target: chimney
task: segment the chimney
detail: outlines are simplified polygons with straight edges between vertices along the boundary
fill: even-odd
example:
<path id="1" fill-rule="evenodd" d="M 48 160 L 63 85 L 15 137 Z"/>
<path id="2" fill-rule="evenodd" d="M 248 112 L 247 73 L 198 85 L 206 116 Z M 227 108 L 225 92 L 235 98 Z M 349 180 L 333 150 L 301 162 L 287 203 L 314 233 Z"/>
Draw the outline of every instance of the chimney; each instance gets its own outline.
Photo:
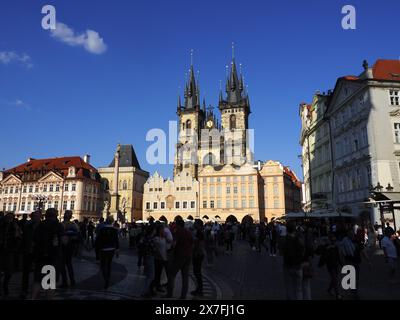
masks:
<path id="1" fill-rule="evenodd" d="M 36 159 L 29 157 L 27 160 L 27 162 L 31 162 L 31 161 Z"/>
<path id="2" fill-rule="evenodd" d="M 84 157 L 84 162 L 88 164 L 90 164 L 90 155 L 86 154 Z"/>

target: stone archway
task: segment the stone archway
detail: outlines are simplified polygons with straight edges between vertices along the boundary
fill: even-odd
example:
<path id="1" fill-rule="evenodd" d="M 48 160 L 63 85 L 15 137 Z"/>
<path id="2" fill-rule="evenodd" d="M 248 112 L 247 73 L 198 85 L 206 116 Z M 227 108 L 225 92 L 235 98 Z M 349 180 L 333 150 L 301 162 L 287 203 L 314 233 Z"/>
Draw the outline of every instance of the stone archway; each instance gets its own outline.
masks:
<path id="1" fill-rule="evenodd" d="M 233 215 L 229 215 L 226 219 L 227 224 L 228 222 L 232 223 L 236 223 L 238 222 L 237 218 Z"/>
<path id="2" fill-rule="evenodd" d="M 243 217 L 242 222 L 243 223 L 253 223 L 254 219 L 249 215 L 247 215 Z"/>
<path id="3" fill-rule="evenodd" d="M 194 219 L 192 215 L 189 215 L 187 218 L 187 220 L 192 220 L 193 222 Z"/>
<path id="4" fill-rule="evenodd" d="M 183 217 L 179 215 L 177 215 L 176 217 L 175 215 L 174 221 L 181 220 L 183 220 Z"/>
<path id="5" fill-rule="evenodd" d="M 167 219 L 164 215 L 160 217 L 159 220 L 160 221 L 162 221 L 166 223 L 167 225 L 168 221 Z"/>

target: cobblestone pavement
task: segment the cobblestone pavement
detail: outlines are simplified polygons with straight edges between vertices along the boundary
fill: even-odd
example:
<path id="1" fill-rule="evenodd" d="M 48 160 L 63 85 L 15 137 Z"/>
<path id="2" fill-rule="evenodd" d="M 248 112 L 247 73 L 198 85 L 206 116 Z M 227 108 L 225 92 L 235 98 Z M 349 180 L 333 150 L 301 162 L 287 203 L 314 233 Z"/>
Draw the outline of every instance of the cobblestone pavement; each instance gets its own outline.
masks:
<path id="1" fill-rule="evenodd" d="M 207 274 L 211 275 L 217 286 L 222 288 L 222 299 L 285 299 L 286 297 L 282 268 L 282 256 L 270 257 L 264 248 L 261 253 L 252 250 L 247 242 L 243 241 L 236 241 L 233 254 L 222 253 L 215 260 L 215 265 L 211 268 L 207 268 Z M 370 266 L 366 260 L 361 264 L 359 290 L 359 299 L 400 299 L 400 280 L 399 276 L 394 283 L 390 283 L 388 273 L 388 267 L 384 261 L 383 252 L 380 250 L 375 250 L 368 253 L 371 262 Z M 335 299 L 327 291 L 329 283 L 328 273 L 325 267 L 321 268 L 317 266 L 319 257 L 315 257 L 313 262 L 315 274 L 311 282 L 312 296 L 313 299 Z M 343 290 L 342 294 L 345 299 L 353 299 L 353 296 Z"/>
<path id="2" fill-rule="evenodd" d="M 233 253 L 225 253 L 222 247 L 217 250 L 217 256 L 212 261 L 205 261 L 203 274 L 204 280 L 204 297 L 196 298 L 188 294 L 187 300 L 196 299 L 218 300 L 223 299 L 285 299 L 285 292 L 282 269 L 282 257 L 269 257 L 265 249 L 260 253 L 253 251 L 246 241 L 235 241 Z M 111 285 L 108 290 L 103 290 L 103 280 L 99 271 L 99 266 L 95 260 L 93 250 L 89 251 L 83 250 L 82 258 L 75 258 L 73 262 L 76 276 L 76 284 L 73 288 L 63 289 L 57 289 L 54 296 L 54 300 L 113 300 L 140 299 L 144 289 L 145 278 L 143 274 L 143 269 L 137 269 L 137 256 L 135 250 L 129 249 L 126 240 L 122 238 L 120 257 L 113 260 Z M 380 250 L 370 253 L 371 266 L 365 261 L 361 267 L 359 291 L 361 299 L 400 299 L 400 281 L 390 285 L 388 277 L 388 269 Z M 327 293 L 328 281 L 327 269 L 315 267 L 315 275 L 311 283 L 313 299 L 334 299 Z M 21 277 L 21 273 L 17 273 L 12 277 L 10 299 L 18 299 Z M 178 298 L 181 287 L 180 275 L 177 275 L 174 297 Z M 195 289 L 195 279 L 191 273 L 189 284 L 189 292 Z M 342 292 L 345 299 L 352 298 L 348 293 Z M 154 299 L 161 299 L 163 294 L 159 293 Z M 315 258 L 314 265 L 318 264 L 319 259 Z M 165 274 L 161 282 L 166 282 Z"/>
<path id="3" fill-rule="evenodd" d="M 110 286 L 107 290 L 103 289 L 104 282 L 99 270 L 99 264 L 96 262 L 93 250 L 87 250 L 83 249 L 81 258 L 74 258 L 73 262 L 75 275 L 76 286 L 65 289 L 57 288 L 53 298 L 55 300 L 102 300 L 106 299 L 111 300 L 142 299 L 141 296 L 144 291 L 145 279 L 142 268 L 137 268 L 137 256 L 136 251 L 128 248 L 127 240 L 122 239 L 120 254 L 118 258 L 114 257 L 112 267 L 112 274 Z M 204 296 L 200 298 L 191 296 L 190 292 L 195 290 L 195 278 L 191 272 L 189 280 L 188 300 L 195 299 L 217 299 L 217 290 L 207 276 L 204 276 Z M 18 299 L 20 294 L 21 273 L 19 272 L 14 274 L 10 286 L 10 294 L 8 299 Z M 175 298 L 179 297 L 181 286 L 181 278 L 179 273 L 176 278 L 176 283 L 174 293 Z M 152 299 L 160 299 L 166 293 L 159 293 Z M 166 283 L 166 277 L 163 273 L 162 283 Z M 40 299 L 44 299 L 45 295 L 41 292 Z"/>

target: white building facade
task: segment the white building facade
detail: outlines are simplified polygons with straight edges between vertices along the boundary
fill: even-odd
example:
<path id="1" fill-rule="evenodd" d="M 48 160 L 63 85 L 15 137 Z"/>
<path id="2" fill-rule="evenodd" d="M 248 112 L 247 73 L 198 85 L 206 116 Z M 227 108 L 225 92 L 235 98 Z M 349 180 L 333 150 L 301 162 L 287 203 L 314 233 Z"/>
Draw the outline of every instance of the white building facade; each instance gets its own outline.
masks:
<path id="1" fill-rule="evenodd" d="M 311 165 L 311 174 L 304 169 L 304 173 L 311 175 L 311 189 L 315 188 L 318 192 L 321 187 L 327 190 L 331 187 L 332 210 L 350 213 L 366 222 L 381 222 L 381 219 L 395 223 L 400 217 L 397 209 L 389 215 L 381 212 L 377 203 L 371 200 L 371 192 L 377 190 L 386 194 L 387 198 L 397 198 L 400 190 L 400 60 L 378 60 L 371 68 L 364 60 L 364 71 L 358 76 L 347 76 L 339 78 L 332 93 L 327 98 L 329 102 L 321 126 L 328 124 L 329 132 L 329 139 L 332 146 L 331 164 L 332 168 L 332 180 L 324 182 L 325 186 L 321 186 L 317 179 L 319 171 L 313 171 Z M 317 163 L 323 162 L 323 153 L 316 153 L 310 157 Z M 304 160 L 303 151 L 303 167 L 309 166 Z M 307 194 L 307 186 L 304 193 Z"/>
<path id="2" fill-rule="evenodd" d="M 87 155 L 84 160 L 79 157 L 69 157 L 46 159 L 30 159 L 25 163 L 14 168 L 5 171 L 0 174 L 0 211 L 7 212 L 12 212 L 17 215 L 28 214 L 37 209 L 42 202 L 42 209 L 54 208 L 58 210 L 60 218 L 67 209 L 73 211 L 74 218 L 81 219 L 85 217 L 92 218 L 98 218 L 101 211 L 101 205 L 100 201 L 101 197 L 100 178 L 96 169 L 89 164 L 89 158 Z"/>

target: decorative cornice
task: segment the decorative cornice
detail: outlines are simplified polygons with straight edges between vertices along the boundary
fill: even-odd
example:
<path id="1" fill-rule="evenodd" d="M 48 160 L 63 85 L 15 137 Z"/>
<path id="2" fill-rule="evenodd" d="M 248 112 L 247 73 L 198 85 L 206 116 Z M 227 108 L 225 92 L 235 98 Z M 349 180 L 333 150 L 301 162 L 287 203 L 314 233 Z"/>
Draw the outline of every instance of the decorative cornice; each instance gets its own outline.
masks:
<path id="1" fill-rule="evenodd" d="M 390 112 L 389 111 L 390 116 L 395 117 L 400 117 L 400 109 L 398 108 L 394 110 Z"/>

